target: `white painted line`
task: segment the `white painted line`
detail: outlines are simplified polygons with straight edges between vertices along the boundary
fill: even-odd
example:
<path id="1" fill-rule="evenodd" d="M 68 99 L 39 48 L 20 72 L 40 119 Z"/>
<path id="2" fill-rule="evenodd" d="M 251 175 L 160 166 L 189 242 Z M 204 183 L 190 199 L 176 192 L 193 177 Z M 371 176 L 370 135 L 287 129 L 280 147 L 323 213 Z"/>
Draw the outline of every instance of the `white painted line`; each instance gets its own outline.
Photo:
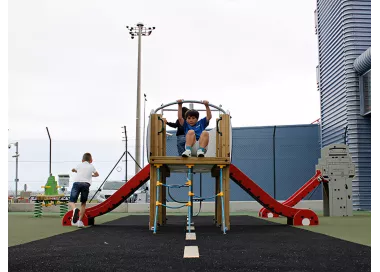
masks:
<path id="1" fill-rule="evenodd" d="M 199 258 L 199 253 L 198 246 L 185 246 L 184 251 L 184 258 Z"/>
<path id="2" fill-rule="evenodd" d="M 186 240 L 196 240 L 196 233 L 186 233 Z"/>
<path id="3" fill-rule="evenodd" d="M 194 231 L 195 229 L 195 227 L 194 226 L 190 226 L 190 231 Z M 189 231 L 189 226 L 188 227 L 187 225 L 186 230 Z"/>

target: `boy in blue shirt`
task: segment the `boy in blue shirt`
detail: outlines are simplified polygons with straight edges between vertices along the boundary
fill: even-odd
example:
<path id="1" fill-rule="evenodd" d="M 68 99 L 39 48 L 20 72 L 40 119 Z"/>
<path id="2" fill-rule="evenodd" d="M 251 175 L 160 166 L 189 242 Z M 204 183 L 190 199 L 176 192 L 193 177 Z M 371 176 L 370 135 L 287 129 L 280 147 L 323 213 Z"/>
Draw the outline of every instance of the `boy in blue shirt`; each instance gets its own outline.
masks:
<path id="1" fill-rule="evenodd" d="M 183 126 L 186 137 L 185 151 L 182 153 L 182 157 L 192 157 L 190 156 L 204 157 L 207 151 L 207 147 L 209 142 L 209 133 L 204 129 L 209 125 L 209 121 L 212 117 L 210 108 L 209 107 L 209 103 L 206 99 L 202 102 L 206 108 L 206 117 L 205 117 L 198 121 L 199 117 L 199 112 L 195 110 L 189 110 L 186 112 L 185 119 L 182 116 L 182 99 L 177 100 L 178 104 L 178 119 L 179 123 Z"/>

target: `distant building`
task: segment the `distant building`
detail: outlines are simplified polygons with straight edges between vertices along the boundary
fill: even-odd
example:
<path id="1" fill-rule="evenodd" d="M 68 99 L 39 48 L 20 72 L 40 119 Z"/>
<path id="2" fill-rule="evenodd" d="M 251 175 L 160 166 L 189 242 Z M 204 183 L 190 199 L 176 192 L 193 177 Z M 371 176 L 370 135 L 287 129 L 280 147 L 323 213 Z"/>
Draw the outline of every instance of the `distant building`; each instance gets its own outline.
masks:
<path id="1" fill-rule="evenodd" d="M 344 143 L 348 145 L 356 168 L 356 176 L 353 182 L 353 209 L 371 210 L 371 204 L 371 0 L 356 1 L 336 0 L 317 0 L 317 8 L 315 12 L 315 31 L 318 37 L 319 57 L 319 64 L 317 68 L 317 87 L 320 92 L 321 114 L 321 147 L 336 143 Z"/>

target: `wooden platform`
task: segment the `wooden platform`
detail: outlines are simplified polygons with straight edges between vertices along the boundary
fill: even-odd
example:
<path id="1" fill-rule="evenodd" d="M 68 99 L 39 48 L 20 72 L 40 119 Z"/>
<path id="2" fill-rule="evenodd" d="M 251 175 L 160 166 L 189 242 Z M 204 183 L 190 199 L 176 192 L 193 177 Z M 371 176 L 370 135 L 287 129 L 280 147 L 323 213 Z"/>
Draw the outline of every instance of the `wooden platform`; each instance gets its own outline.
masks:
<path id="1" fill-rule="evenodd" d="M 188 169 L 187 165 L 189 164 L 194 165 L 193 172 L 198 173 L 204 173 L 211 172 L 212 168 L 217 165 L 230 165 L 230 158 L 212 157 L 205 157 L 201 158 L 195 157 L 186 158 L 178 156 L 153 156 L 149 158 L 151 164 L 161 164 L 165 165 L 169 168 L 170 172 L 180 172 L 187 173 Z"/>

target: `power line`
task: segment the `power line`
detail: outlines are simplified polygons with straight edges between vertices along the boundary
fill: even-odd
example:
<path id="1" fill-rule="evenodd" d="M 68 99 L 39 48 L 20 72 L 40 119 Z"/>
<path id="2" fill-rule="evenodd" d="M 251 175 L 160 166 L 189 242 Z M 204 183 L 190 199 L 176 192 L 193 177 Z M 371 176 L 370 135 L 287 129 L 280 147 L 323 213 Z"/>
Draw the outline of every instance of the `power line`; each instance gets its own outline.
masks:
<path id="1" fill-rule="evenodd" d="M 23 183 L 46 183 L 46 180 L 39 180 L 27 181 L 21 180 L 18 182 Z M 92 183 L 99 183 L 103 182 L 102 180 L 96 181 L 93 180 Z M 8 183 L 13 183 L 14 181 L 13 179 L 12 181 L 8 181 Z M 119 180 L 122 180 L 118 178 L 119 179 L 115 179 L 118 181 Z M 73 183 L 74 182 L 76 181 L 69 181 Z"/>
<path id="2" fill-rule="evenodd" d="M 80 164 L 80 162 L 76 161 L 52 161 L 52 163 L 75 163 Z M 46 163 L 50 161 L 19 161 L 20 164 L 20 162 L 31 163 Z M 114 163 L 114 161 L 94 161 L 93 163 L 95 164 L 100 163 Z M 128 159 L 127 161 L 133 161 L 132 159 Z M 14 161 L 7 161 L 10 162 L 16 162 Z M 123 161 L 125 161 L 124 159 Z"/>

